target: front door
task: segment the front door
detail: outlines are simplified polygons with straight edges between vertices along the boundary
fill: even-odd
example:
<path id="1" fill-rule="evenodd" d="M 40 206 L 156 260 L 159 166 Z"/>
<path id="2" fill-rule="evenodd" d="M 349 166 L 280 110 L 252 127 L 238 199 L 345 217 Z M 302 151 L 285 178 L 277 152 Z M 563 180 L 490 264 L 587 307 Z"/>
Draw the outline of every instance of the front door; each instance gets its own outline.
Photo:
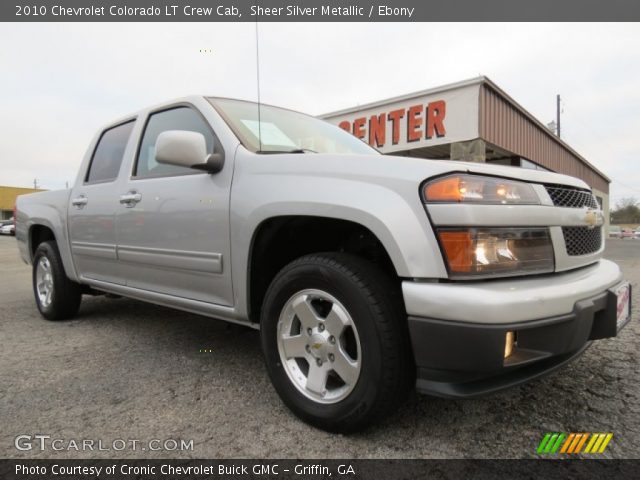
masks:
<path id="1" fill-rule="evenodd" d="M 120 192 L 117 220 L 118 256 L 122 273 L 130 287 L 221 305 L 232 305 L 233 298 L 231 280 L 229 224 L 229 202 L 232 166 L 230 161 L 220 173 L 212 174 L 181 167 L 159 164 L 155 160 L 155 144 L 159 134 L 168 130 L 186 130 L 201 133 L 206 137 L 208 152 L 213 153 L 215 138 L 210 126 L 197 110 L 189 106 L 180 106 L 150 114 L 146 124 L 131 177 L 124 183 Z"/>

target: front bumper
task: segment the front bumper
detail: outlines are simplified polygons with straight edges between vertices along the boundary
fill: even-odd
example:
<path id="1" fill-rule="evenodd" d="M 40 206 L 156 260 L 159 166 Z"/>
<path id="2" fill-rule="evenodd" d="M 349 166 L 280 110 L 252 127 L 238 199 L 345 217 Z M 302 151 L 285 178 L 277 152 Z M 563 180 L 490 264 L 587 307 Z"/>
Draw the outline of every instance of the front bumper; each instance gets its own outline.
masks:
<path id="1" fill-rule="evenodd" d="M 447 397 L 469 397 L 489 393 L 527 381 L 552 371 L 581 354 L 593 340 L 617 336 L 617 296 L 609 289 L 620 283 L 622 277 L 616 264 L 603 260 L 598 264 L 573 272 L 545 277 L 492 282 L 433 284 L 421 284 L 427 291 L 429 286 L 447 287 L 449 298 L 457 298 L 451 306 L 455 312 L 473 312 L 472 322 L 468 318 L 450 319 L 417 314 L 414 308 L 409 312 L 409 328 L 417 370 L 417 390 L 423 393 Z M 510 331 L 516 333 L 517 340 L 512 354 L 505 360 L 505 334 Z M 539 314 L 563 308 L 567 296 L 572 300 L 571 307 L 563 312 L 555 312 L 551 315 Z M 416 288 L 403 288 L 406 303 L 415 307 L 417 302 L 407 302 L 407 292 L 414 295 Z M 427 305 L 430 295 L 419 300 Z M 440 297 L 435 300 L 439 306 L 444 300 Z M 539 296 L 546 290 L 549 296 Z M 469 295 L 469 288 L 477 291 Z M 481 295 L 480 290 L 486 290 L 486 295 Z M 504 321 L 511 316 L 513 321 Z"/>

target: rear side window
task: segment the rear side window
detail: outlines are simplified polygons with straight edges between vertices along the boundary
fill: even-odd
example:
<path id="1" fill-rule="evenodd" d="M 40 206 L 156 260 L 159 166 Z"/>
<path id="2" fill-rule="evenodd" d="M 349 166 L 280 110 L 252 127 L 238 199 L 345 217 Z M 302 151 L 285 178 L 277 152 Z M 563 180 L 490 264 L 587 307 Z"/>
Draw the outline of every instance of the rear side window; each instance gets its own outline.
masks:
<path id="1" fill-rule="evenodd" d="M 207 152 L 213 152 L 214 142 L 214 135 L 209 125 L 198 112 L 188 107 L 179 107 L 159 112 L 150 116 L 145 129 L 140 147 L 134 177 L 139 178 L 176 175 L 192 173 L 198 173 L 198 171 L 185 167 L 162 164 L 155 161 L 155 147 L 157 139 L 160 133 L 170 130 L 178 130 L 191 131 L 203 134 L 206 140 Z"/>
<path id="2" fill-rule="evenodd" d="M 122 162 L 124 153 L 135 121 L 131 121 L 104 131 L 94 152 L 86 179 L 86 183 L 92 183 L 110 181 L 116 179 Z"/>

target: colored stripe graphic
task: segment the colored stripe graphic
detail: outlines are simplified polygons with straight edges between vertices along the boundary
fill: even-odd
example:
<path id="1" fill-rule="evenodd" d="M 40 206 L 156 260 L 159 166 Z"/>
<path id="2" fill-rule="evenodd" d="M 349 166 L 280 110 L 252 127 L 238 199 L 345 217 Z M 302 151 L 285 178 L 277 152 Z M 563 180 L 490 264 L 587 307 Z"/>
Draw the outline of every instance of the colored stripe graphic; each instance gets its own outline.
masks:
<path id="1" fill-rule="evenodd" d="M 556 453 L 563 441 L 566 437 L 566 433 L 547 433 L 543 438 L 539 445 L 537 449 L 537 453 Z"/>
<path id="2" fill-rule="evenodd" d="M 598 436 L 597 434 L 592 434 L 592 435 L 585 449 L 585 453 L 591 453 L 591 449 L 596 440 Z"/>
<path id="3" fill-rule="evenodd" d="M 563 445 L 559 453 L 567 453 L 567 452 L 571 445 L 577 435 L 575 433 L 571 433 L 567 438 L 567 439 Z"/>
<path id="4" fill-rule="evenodd" d="M 588 433 L 583 433 L 582 436 L 582 438 L 578 444 L 576 448 L 574 453 L 580 453 L 584 444 L 589 436 Z"/>
<path id="5" fill-rule="evenodd" d="M 553 447 L 559 434 L 557 433 L 553 433 L 546 446 L 544 450 L 544 453 L 551 453 L 551 450 Z"/>
<path id="6" fill-rule="evenodd" d="M 613 433 L 594 433 L 587 446 L 584 453 L 603 453 L 611 440 L 613 436 Z"/>
<path id="7" fill-rule="evenodd" d="M 570 433 L 553 432 L 545 434 L 538 446 L 536 452 L 539 454 L 553 454 L 557 453 L 566 454 L 592 453 L 603 453 L 613 437 L 613 433 Z M 586 442 L 586 447 L 582 450 Z"/>
<path id="8" fill-rule="evenodd" d="M 602 441 L 604 440 L 605 434 L 599 433 L 601 434 L 598 434 L 597 433 L 598 437 L 595 443 L 592 448 L 591 453 L 595 453 L 598 451 Z"/>
<path id="9" fill-rule="evenodd" d="M 562 433 L 558 435 L 557 439 L 550 452 L 551 453 L 556 453 L 560 446 L 562 442 L 566 437 L 566 433 Z"/>
<path id="10" fill-rule="evenodd" d="M 611 440 L 613 436 L 613 433 L 607 433 L 605 439 L 603 442 L 598 453 L 603 453 Z"/>
<path id="11" fill-rule="evenodd" d="M 549 434 L 548 432 L 543 438 L 539 445 L 537 449 L 537 453 L 539 453 L 539 454 L 544 452 L 545 447 L 551 436 L 550 432 Z"/>
<path id="12" fill-rule="evenodd" d="M 582 438 L 582 435 L 584 434 L 576 434 L 574 439 L 571 445 L 568 450 L 568 453 L 572 454 L 574 453 L 578 453 L 576 450 L 578 444 Z"/>

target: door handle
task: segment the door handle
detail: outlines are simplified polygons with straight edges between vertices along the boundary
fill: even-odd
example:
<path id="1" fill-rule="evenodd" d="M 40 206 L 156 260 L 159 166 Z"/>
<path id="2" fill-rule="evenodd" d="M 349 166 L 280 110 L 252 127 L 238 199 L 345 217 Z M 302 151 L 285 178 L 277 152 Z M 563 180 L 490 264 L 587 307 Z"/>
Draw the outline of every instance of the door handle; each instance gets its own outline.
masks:
<path id="1" fill-rule="evenodd" d="M 88 202 L 88 198 L 85 195 L 81 195 L 71 200 L 72 205 L 79 209 L 84 207 Z"/>
<path id="2" fill-rule="evenodd" d="M 142 197 L 140 193 L 134 192 L 129 192 L 120 196 L 120 203 L 124 205 L 125 207 L 130 208 L 134 207 L 137 203 L 141 201 Z"/>

